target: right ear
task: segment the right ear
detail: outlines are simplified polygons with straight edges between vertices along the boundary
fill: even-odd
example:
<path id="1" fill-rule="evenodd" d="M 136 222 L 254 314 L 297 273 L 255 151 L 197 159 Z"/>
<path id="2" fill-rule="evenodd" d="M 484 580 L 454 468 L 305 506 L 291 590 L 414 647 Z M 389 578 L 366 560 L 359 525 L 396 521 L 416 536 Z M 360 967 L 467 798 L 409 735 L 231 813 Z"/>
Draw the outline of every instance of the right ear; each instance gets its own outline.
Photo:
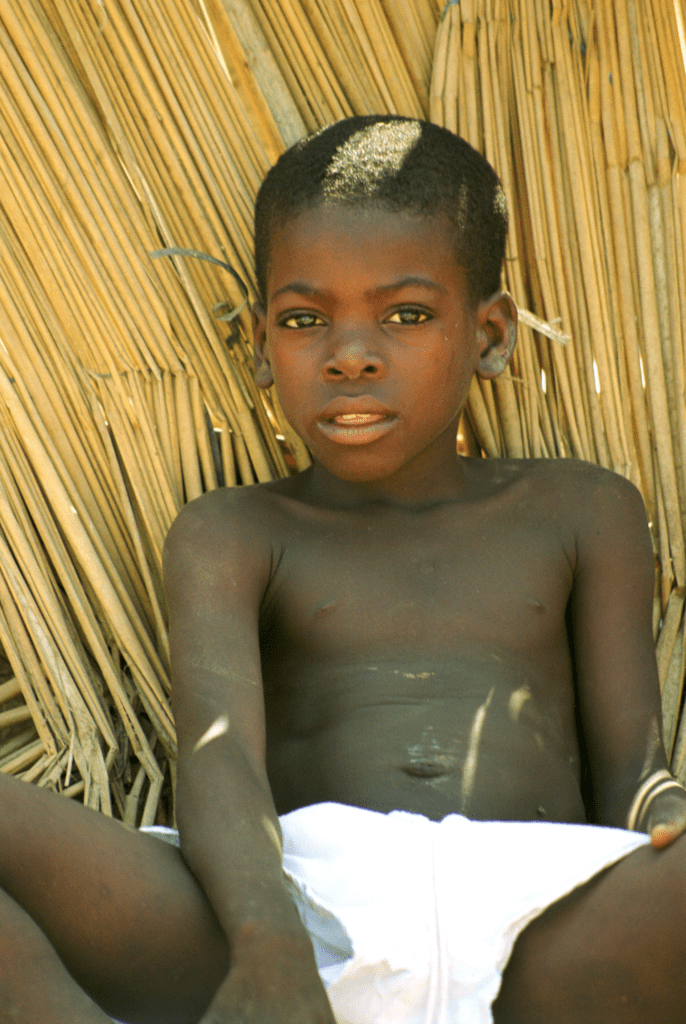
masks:
<path id="1" fill-rule="evenodd" d="M 261 302 L 257 301 L 253 305 L 251 313 L 252 318 L 253 341 L 255 361 L 255 382 L 258 387 L 267 388 L 273 384 L 274 380 L 267 350 L 266 312 Z"/>

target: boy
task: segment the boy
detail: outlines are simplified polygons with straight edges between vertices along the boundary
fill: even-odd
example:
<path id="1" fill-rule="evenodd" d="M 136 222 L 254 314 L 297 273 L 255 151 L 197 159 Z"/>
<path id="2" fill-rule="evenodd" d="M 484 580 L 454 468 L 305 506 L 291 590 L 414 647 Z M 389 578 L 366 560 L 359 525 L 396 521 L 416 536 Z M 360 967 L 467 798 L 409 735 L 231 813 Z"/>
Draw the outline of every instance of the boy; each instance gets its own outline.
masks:
<path id="1" fill-rule="evenodd" d="M 170 533 L 165 556 L 179 744 L 178 811 L 182 851 L 13 780 L 0 778 L 5 842 L 0 860 L 0 1021 L 94 1024 L 108 1013 L 132 1021 L 274 1024 L 392 1022 L 583 1024 L 684 1021 L 685 795 L 666 770 L 651 628 L 653 554 L 640 496 L 627 481 L 595 466 L 569 461 L 471 460 L 456 455 L 455 428 L 474 372 L 493 378 L 506 366 L 515 341 L 516 307 L 499 286 L 507 217 L 498 178 L 481 157 L 445 129 L 401 118 L 375 117 L 340 122 L 287 152 L 265 180 L 256 213 L 256 259 L 261 298 L 253 310 L 258 381 L 275 384 L 286 416 L 313 453 L 313 466 L 296 477 L 256 487 L 214 491 L 185 508 Z M 586 752 L 592 787 L 591 827 L 581 793 L 581 748 Z"/>

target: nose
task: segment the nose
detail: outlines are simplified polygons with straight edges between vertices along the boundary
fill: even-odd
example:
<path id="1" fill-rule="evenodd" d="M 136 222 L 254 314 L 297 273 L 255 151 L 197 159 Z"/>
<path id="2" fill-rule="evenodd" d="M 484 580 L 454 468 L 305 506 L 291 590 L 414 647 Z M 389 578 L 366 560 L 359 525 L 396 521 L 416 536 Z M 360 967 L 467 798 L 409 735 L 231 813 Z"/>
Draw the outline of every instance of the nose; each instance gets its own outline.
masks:
<path id="1" fill-rule="evenodd" d="M 380 355 L 370 350 L 372 348 L 358 332 L 336 339 L 323 367 L 324 376 L 331 380 L 345 377 L 352 379 L 381 377 L 385 371 L 384 363 Z"/>

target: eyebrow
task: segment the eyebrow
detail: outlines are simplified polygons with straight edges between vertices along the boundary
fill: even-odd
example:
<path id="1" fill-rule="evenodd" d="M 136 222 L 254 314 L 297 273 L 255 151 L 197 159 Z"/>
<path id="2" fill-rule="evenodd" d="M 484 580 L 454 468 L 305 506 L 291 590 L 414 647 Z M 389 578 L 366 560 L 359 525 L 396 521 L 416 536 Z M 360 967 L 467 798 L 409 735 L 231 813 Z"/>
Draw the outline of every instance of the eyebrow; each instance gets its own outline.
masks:
<path id="1" fill-rule="evenodd" d="M 406 287 L 411 286 L 420 287 L 445 294 L 447 294 L 447 289 L 442 285 L 432 279 L 416 276 L 407 276 L 390 283 L 366 291 L 366 297 L 373 297 L 380 294 L 401 290 Z M 289 292 L 306 296 L 318 296 L 327 297 L 331 293 L 321 291 L 317 288 L 305 282 L 295 281 L 279 288 L 270 296 L 270 302 L 283 293 Z"/>

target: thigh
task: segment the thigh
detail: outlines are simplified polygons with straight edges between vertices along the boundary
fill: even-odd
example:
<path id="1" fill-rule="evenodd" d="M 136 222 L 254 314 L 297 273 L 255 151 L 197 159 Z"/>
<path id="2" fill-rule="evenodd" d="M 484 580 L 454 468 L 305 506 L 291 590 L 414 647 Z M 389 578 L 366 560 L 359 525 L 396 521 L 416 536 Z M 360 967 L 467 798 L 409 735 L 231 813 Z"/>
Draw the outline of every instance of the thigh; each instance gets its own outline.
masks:
<path id="1" fill-rule="evenodd" d="M 177 848 L 58 796 L 0 775 L 0 886 L 32 917 L 50 941 L 72 976 L 107 1013 L 130 1021 L 190 1022 L 199 1018 L 228 970 L 228 946 L 212 910 Z"/>
<path id="2" fill-rule="evenodd" d="M 546 910 L 521 933 L 503 976 L 501 992 L 493 1007 L 495 1024 L 642 1024 L 653 1019 L 663 1024 L 682 1024 L 686 1017 L 686 973 L 683 968 L 686 951 L 686 836 L 662 851 L 643 846 Z"/>

